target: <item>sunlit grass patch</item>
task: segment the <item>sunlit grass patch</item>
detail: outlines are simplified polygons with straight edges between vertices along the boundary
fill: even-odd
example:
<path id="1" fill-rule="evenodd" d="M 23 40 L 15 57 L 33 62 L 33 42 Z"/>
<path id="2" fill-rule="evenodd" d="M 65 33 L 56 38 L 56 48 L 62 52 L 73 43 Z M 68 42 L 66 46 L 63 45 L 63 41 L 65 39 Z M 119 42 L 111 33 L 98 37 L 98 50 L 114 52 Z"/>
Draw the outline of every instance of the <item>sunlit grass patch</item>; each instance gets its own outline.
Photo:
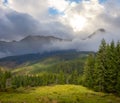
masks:
<path id="1" fill-rule="evenodd" d="M 16 91 L 18 92 L 4 93 L 0 93 L 0 102 L 3 103 L 120 103 L 120 98 L 115 96 L 111 94 L 106 94 L 98 92 L 95 92 L 86 88 L 82 86 L 74 85 L 57 85 L 53 86 L 45 86 L 33 88 L 30 87 L 26 88 L 20 88 Z"/>

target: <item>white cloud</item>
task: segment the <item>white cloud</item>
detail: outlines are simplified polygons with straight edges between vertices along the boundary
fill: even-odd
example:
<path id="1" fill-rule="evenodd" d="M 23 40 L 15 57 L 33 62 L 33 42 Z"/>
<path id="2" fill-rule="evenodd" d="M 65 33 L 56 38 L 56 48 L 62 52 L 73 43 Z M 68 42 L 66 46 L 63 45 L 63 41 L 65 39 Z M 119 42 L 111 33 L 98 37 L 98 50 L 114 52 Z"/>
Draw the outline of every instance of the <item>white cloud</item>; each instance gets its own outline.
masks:
<path id="1" fill-rule="evenodd" d="M 2 3 L 2 0 L 0 0 L 0 7 Z"/>
<path id="2" fill-rule="evenodd" d="M 55 8 L 59 11 L 62 12 L 67 9 L 68 5 L 69 7 L 69 2 L 68 2 L 65 0 L 48 0 L 48 2 L 50 6 L 51 7 Z"/>
<path id="3" fill-rule="evenodd" d="M 113 21 L 114 17 L 116 17 L 120 15 L 119 9 L 120 11 L 119 7 L 116 2 L 118 0 L 109 0 L 109 2 L 103 5 L 99 4 L 98 0 L 92 0 L 88 1 L 84 0 L 78 4 L 74 2 L 71 3 L 66 0 L 36 0 L 38 1 L 32 0 L 9 0 L 9 4 L 8 4 L 10 8 L 19 12 L 28 14 L 36 18 L 41 22 L 46 21 L 46 23 L 48 23 L 56 21 L 62 23 L 67 26 L 73 28 L 73 31 L 83 32 L 84 30 L 82 29 L 87 29 L 87 33 L 95 30 L 100 27 L 104 27 L 106 25 L 106 21 L 103 21 L 104 18 L 111 18 Z M 61 12 L 64 12 L 64 15 L 50 16 L 48 13 L 48 8 L 51 7 L 52 7 L 56 9 Z M 90 26 L 93 29 L 89 29 Z M 102 23 L 97 23 L 99 21 Z M 108 22 L 110 22 L 109 20 Z"/>
<path id="4" fill-rule="evenodd" d="M 48 1 L 46 0 L 9 0 L 9 4 L 8 4 L 10 8 L 17 11 L 22 13 L 26 13 L 32 16 L 37 19 L 42 19 L 46 16 L 48 8 Z"/>
<path id="5" fill-rule="evenodd" d="M 11 32 L 8 28 L 12 27 L 11 25 L 15 23 L 18 26 L 16 30 L 15 31 L 13 27 L 12 30 L 16 32 L 12 32 L 10 36 L 5 32 L 3 36 L 0 33 L 0 37 L 13 37 L 12 33 L 13 33 L 19 37 L 18 35 L 23 35 L 21 36 L 29 35 L 27 34 L 19 34 L 22 33 L 26 30 L 26 32 L 24 33 L 29 33 L 32 31 L 37 31 L 37 34 L 48 35 L 53 35 L 57 37 L 66 38 L 72 38 L 74 39 L 72 43 L 63 45 L 64 44 L 60 44 L 60 46 L 64 46 L 64 48 L 75 47 L 75 48 L 92 49 L 92 50 L 97 48 L 100 41 L 103 37 L 107 39 L 107 41 L 114 39 L 115 40 L 120 40 L 120 28 L 119 30 L 120 24 L 120 3 L 117 2 L 120 0 L 109 0 L 105 3 L 101 4 L 99 4 L 98 0 L 92 0 L 88 1 L 84 0 L 82 2 L 78 3 L 73 2 L 69 2 L 66 0 L 9 0 L 8 7 L 11 7 L 9 8 L 5 7 L 2 5 L 2 1 L 0 0 L 0 6 L 1 4 L 0 11 L 0 18 L 2 21 L 0 24 L 2 24 L 2 28 L 3 27 L 8 24 L 9 24 L 6 29 L 6 31 Z M 105 28 L 107 32 L 104 37 L 102 33 L 97 35 L 93 38 L 91 40 L 83 41 L 80 39 L 86 37 L 95 31 L 100 28 Z M 29 21 L 25 22 L 21 25 L 19 23 L 17 24 L 18 19 L 13 20 L 12 18 L 11 22 L 6 15 L 8 13 L 12 15 L 16 15 L 11 13 L 11 11 L 15 11 L 19 17 L 24 19 L 25 21 L 27 20 Z M 50 15 L 48 11 L 50 7 L 57 9 L 59 12 L 63 12 L 63 15 L 57 14 L 59 15 Z M 29 25 L 34 24 L 35 24 L 34 27 L 30 26 Z M 26 27 L 30 29 L 25 29 L 24 29 Z M 4 26 L 2 23 L 5 23 Z M 24 27 L 24 28 L 21 29 L 21 27 Z M 28 25 L 24 25 L 27 23 Z M 35 26 L 37 23 L 37 27 Z M 6 36 L 4 36 L 5 34 L 6 33 Z M 20 32 L 20 31 L 24 31 L 22 32 Z M 35 35 L 34 32 L 33 35 Z M 22 15 L 21 17 L 19 16 Z"/>
<path id="6" fill-rule="evenodd" d="M 89 30 L 89 26 L 95 28 L 94 30 L 93 28 L 93 32 L 96 28 L 93 26 L 96 24 L 94 24 L 97 17 L 99 15 L 102 13 L 103 13 L 104 9 L 104 7 L 103 6 L 99 4 L 97 0 L 94 0 L 90 1 L 85 1 L 81 3 L 77 4 L 73 6 L 72 7 L 72 3 L 70 7 L 69 5 L 69 9 L 67 9 L 64 13 L 66 14 L 60 17 L 60 18 L 63 23 L 68 25 L 74 28 L 73 29 L 73 30 L 79 32 L 84 31 L 84 29 L 87 30 L 85 29 Z M 91 31 L 86 31 L 89 32 Z M 90 30 L 92 30 L 91 28 Z"/>

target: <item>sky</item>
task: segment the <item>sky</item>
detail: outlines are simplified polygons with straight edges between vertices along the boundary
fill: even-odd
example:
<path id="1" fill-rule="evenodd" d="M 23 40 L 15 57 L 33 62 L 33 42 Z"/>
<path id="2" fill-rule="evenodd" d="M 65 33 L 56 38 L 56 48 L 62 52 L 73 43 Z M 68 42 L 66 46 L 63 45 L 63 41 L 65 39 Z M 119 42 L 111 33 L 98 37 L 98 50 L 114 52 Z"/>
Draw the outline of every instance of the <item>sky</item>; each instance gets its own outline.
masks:
<path id="1" fill-rule="evenodd" d="M 65 45 L 60 44 L 56 45 L 62 48 L 73 48 L 71 47 L 77 48 L 80 50 L 97 50 L 98 46 L 99 45 L 102 38 L 105 38 L 107 42 L 109 42 L 113 40 L 117 41 L 120 40 L 120 0 L 0 0 L 0 40 L 10 41 L 15 40 L 19 40 L 29 35 L 37 35 L 52 36 L 59 37 L 65 39 L 72 39 L 72 43 L 65 43 Z M 102 29 L 105 29 L 105 33 L 98 31 L 95 36 L 89 39 L 85 40 L 82 40 L 91 34 L 102 28 Z"/>

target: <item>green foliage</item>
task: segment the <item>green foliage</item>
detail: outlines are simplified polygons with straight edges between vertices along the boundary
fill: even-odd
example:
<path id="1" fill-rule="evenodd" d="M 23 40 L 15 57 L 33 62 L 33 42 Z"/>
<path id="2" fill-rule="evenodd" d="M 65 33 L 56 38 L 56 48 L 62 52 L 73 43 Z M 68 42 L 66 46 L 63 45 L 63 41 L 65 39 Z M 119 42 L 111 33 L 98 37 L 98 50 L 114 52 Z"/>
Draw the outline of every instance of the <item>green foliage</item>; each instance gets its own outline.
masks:
<path id="1" fill-rule="evenodd" d="M 17 92 L 1 93 L 0 98 L 0 102 L 3 103 L 120 103 L 120 98 L 113 96 L 115 95 L 108 94 L 97 92 L 92 91 L 82 86 L 72 85 L 57 85 L 53 86 L 45 86 L 32 88 L 28 87 L 29 88 L 19 88 L 15 91 Z"/>
<path id="2" fill-rule="evenodd" d="M 61 73 L 54 73 L 42 72 L 38 75 L 21 75 L 13 76 L 11 80 L 13 88 L 25 87 L 29 87 L 44 86 L 48 85 L 63 84 L 80 84 L 79 80 L 80 76 L 77 70 L 73 70 L 71 74 L 67 74 L 62 71 L 59 72 Z"/>
<path id="3" fill-rule="evenodd" d="M 103 39 L 100 46 L 99 50 L 97 54 L 96 59 L 94 70 L 94 78 L 97 78 L 93 80 L 95 80 L 94 85 L 95 90 L 102 91 L 106 90 L 105 89 L 105 84 L 106 70 L 107 69 L 106 66 L 106 58 L 107 60 L 106 53 L 106 43 L 104 39 Z"/>
<path id="4" fill-rule="evenodd" d="M 11 73 L 8 71 L 6 71 L 2 68 L 0 68 L 0 91 L 5 91 L 5 90 L 7 86 L 7 80 L 11 77 Z"/>
<path id="5" fill-rule="evenodd" d="M 84 69 L 84 73 L 83 77 L 84 81 L 83 79 L 84 82 L 84 85 L 91 88 L 93 87 L 94 79 L 93 75 L 94 71 L 94 67 L 95 59 L 93 54 L 91 54 L 88 56 L 88 60 L 87 58 Z"/>
<path id="6" fill-rule="evenodd" d="M 96 55 L 96 57 L 90 56 L 88 58 L 85 65 L 84 71 L 84 75 L 83 75 L 85 86 L 89 87 L 90 88 L 92 87 L 94 90 L 99 91 L 112 93 L 116 93 L 119 94 L 120 92 L 120 88 L 119 90 L 120 86 L 120 42 L 119 42 L 115 45 L 114 41 L 111 42 L 111 44 L 107 44 L 104 39 L 103 39 L 100 46 L 99 50 Z"/>
<path id="7" fill-rule="evenodd" d="M 34 74 L 34 75 L 38 74 L 42 72 L 56 73 L 60 73 L 58 72 L 62 71 L 67 74 L 67 73 L 69 74 L 73 71 L 77 69 L 77 71 L 81 74 L 83 73 L 83 69 L 84 63 L 86 59 L 86 55 L 88 54 L 82 55 L 84 54 L 80 54 L 80 56 L 79 56 L 74 59 L 66 60 L 64 59 L 65 57 L 57 58 L 59 57 L 49 57 L 44 59 L 40 61 L 37 61 L 36 63 L 29 65 L 20 67 L 12 70 L 12 73 L 15 75 L 23 75 L 23 74 L 27 75 L 25 74 L 30 75 L 28 74 L 32 75 Z M 62 59 L 60 58 L 64 58 Z"/>
<path id="8" fill-rule="evenodd" d="M 32 65 L 17 69 L 13 70 L 12 74 L 17 75 L 12 77 L 12 84 L 14 88 L 17 88 L 23 86 L 23 87 L 34 86 L 41 86 L 57 84 L 81 84 L 81 80 L 80 80 L 82 73 L 83 75 L 83 70 L 84 62 L 86 59 L 86 55 L 80 55 L 80 57 L 78 57 L 75 59 L 70 60 L 66 60 L 62 61 L 57 58 L 50 58 L 50 57 L 45 59 L 38 63 L 36 63 Z"/>

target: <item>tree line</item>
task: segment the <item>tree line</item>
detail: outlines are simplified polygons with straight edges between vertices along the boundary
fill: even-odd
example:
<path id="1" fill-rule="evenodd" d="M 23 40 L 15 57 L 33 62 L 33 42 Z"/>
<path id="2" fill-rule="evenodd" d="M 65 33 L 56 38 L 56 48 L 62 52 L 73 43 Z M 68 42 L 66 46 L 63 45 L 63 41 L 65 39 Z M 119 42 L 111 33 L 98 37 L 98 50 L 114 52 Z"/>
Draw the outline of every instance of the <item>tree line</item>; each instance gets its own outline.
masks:
<path id="1" fill-rule="evenodd" d="M 98 52 L 95 54 L 90 54 L 87 59 L 84 67 L 83 80 L 83 85 L 93 89 L 97 91 L 112 93 L 115 93 L 120 95 L 120 44 L 119 40 L 116 44 L 113 40 L 111 43 L 107 44 L 105 40 L 103 39 L 99 48 Z"/>
<path id="2" fill-rule="evenodd" d="M 15 88 L 23 87 L 27 87 L 44 86 L 48 85 L 65 84 L 80 84 L 81 80 L 80 78 L 83 73 L 83 70 L 84 60 L 75 59 L 75 60 L 67 62 L 62 62 L 56 65 L 55 65 L 47 70 L 41 71 L 37 73 L 39 74 L 30 73 L 32 74 L 24 75 L 15 75 L 15 74 L 13 75 L 9 72 L 4 69 L 0 72 L 3 75 L 0 75 L 1 76 L 0 81 L 3 81 L 2 79 L 4 78 L 4 82 L 0 82 L 1 85 L 5 85 L 4 86 L 4 89 L 3 89 L 3 86 L 1 86 L 0 87 L 1 90 L 5 90 L 5 89 L 10 88 L 17 89 Z M 6 79 L 6 73 L 9 73 L 10 75 L 8 79 L 8 75 Z"/>
<path id="3" fill-rule="evenodd" d="M 10 88 L 16 89 L 20 87 L 29 87 L 44 86 L 50 85 L 63 84 L 61 85 L 66 84 L 80 84 L 80 78 L 79 80 L 80 76 L 79 74 L 75 69 L 71 74 L 67 74 L 62 71 L 61 71 L 58 73 L 54 73 L 42 72 L 38 75 L 21 75 L 11 76 L 11 73 L 7 71 L 1 72 L 0 73 L 0 91 L 5 91 Z"/>
<path id="4" fill-rule="evenodd" d="M 21 87 L 29 87 L 44 86 L 50 85 L 63 84 L 79 84 L 80 81 L 79 80 L 80 77 L 76 70 L 71 74 L 66 74 L 63 72 L 61 70 L 59 74 L 53 73 L 43 72 L 39 75 L 25 75 L 13 76 L 11 80 L 12 87 L 15 89 Z"/>
<path id="5" fill-rule="evenodd" d="M 0 91 L 4 91 L 7 87 L 8 83 L 7 85 L 8 82 L 8 79 L 11 78 L 11 73 L 9 71 L 5 71 L 4 69 L 0 67 Z"/>

